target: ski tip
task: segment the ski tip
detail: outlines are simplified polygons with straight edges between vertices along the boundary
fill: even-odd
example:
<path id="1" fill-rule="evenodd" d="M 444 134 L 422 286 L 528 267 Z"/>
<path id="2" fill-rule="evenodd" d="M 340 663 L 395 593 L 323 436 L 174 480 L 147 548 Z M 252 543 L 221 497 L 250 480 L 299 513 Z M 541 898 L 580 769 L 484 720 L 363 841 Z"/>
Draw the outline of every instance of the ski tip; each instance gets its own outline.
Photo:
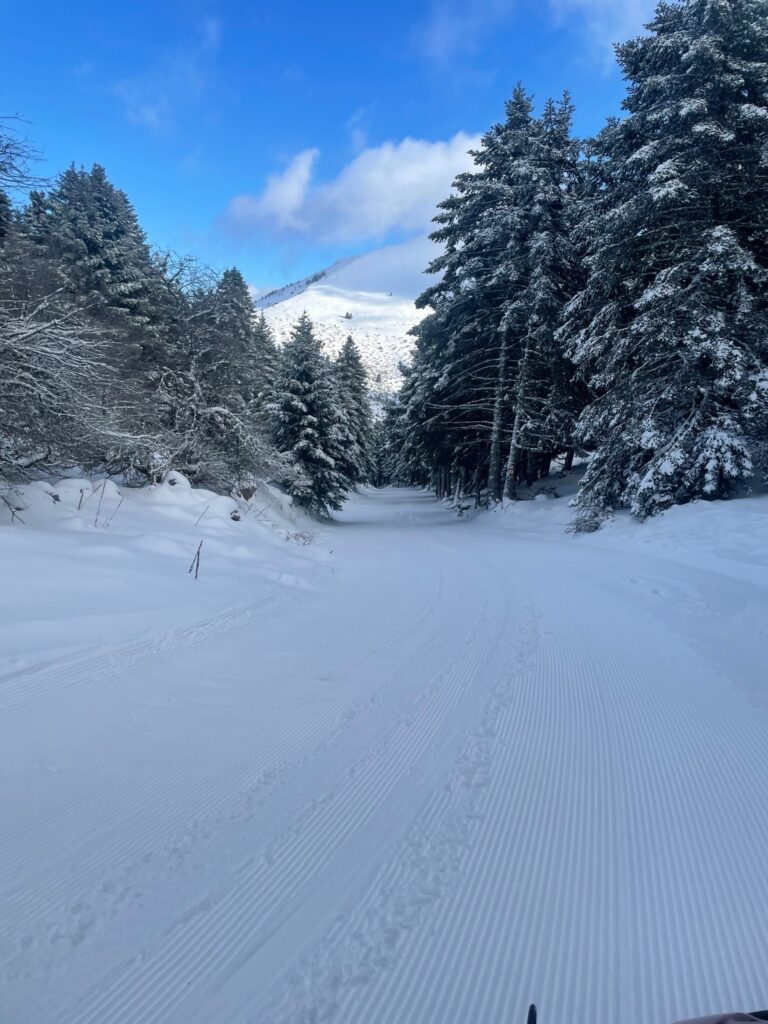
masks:
<path id="1" fill-rule="evenodd" d="M 537 1020 L 537 1009 L 535 1005 L 531 1004 L 528 1011 L 527 1024 L 536 1024 Z"/>

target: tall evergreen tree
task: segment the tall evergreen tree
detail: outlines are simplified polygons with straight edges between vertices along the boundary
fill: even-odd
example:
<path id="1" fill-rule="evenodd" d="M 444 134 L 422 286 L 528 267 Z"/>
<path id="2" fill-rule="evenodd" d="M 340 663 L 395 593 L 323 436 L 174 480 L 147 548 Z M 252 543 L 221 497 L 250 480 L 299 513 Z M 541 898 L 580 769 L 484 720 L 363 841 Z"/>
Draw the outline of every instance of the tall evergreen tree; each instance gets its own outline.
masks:
<path id="1" fill-rule="evenodd" d="M 198 344 L 198 364 L 206 371 L 207 385 L 212 401 L 241 410 L 248 408 L 253 396 L 253 379 L 252 366 L 255 311 L 248 287 L 240 271 L 230 267 L 222 275 L 213 288 L 199 296 L 197 304 L 200 312 L 197 330 Z"/>
<path id="2" fill-rule="evenodd" d="M 37 242 L 47 250 L 68 293 L 92 313 L 119 324 L 145 329 L 152 324 L 152 302 L 158 280 L 147 243 L 132 206 L 124 193 L 109 182 L 103 167 L 95 164 L 90 171 L 72 166 L 60 176 L 54 189 L 45 195 L 42 209 L 37 212 L 34 224 Z"/>
<path id="3" fill-rule="evenodd" d="M 265 312 L 261 311 L 253 322 L 252 349 L 252 373 L 257 396 L 261 393 L 270 388 L 274 381 L 279 363 L 279 355 L 273 332 L 266 318 Z"/>
<path id="4" fill-rule="evenodd" d="M 595 451 L 578 496 L 579 526 L 592 529 L 611 509 L 627 505 L 640 519 L 693 497 L 727 497 L 736 482 L 750 477 L 757 462 L 765 463 L 768 413 L 768 174 L 765 167 L 768 130 L 768 4 L 763 0 L 686 0 L 660 3 L 648 34 L 618 47 L 618 60 L 629 83 L 625 119 L 610 122 L 594 144 L 604 182 L 584 226 L 589 245 L 589 281 L 569 310 L 568 332 L 576 359 L 597 395 L 578 425 L 582 442 Z"/>
<path id="5" fill-rule="evenodd" d="M 527 164 L 534 190 L 532 203 L 522 214 L 527 223 L 520 253 L 526 256 L 525 276 L 506 303 L 505 314 L 520 325 L 518 356 L 512 397 L 513 415 L 505 478 L 505 496 L 514 497 L 517 483 L 524 477 L 530 480 L 548 472 L 552 457 L 572 445 L 577 408 L 576 388 L 572 385 L 573 371 L 566 358 L 558 333 L 565 304 L 573 295 L 578 276 L 573 239 L 573 205 L 579 178 L 579 145 L 572 135 L 572 105 L 567 94 L 559 104 L 550 99 L 532 129 Z"/>
<path id="6" fill-rule="evenodd" d="M 282 479 L 282 484 L 311 512 L 323 516 L 341 508 L 351 483 L 343 471 L 343 454 L 339 445 L 337 429 L 340 417 L 330 366 L 313 331 L 312 323 L 305 312 L 298 321 L 282 350 L 280 364 L 269 404 L 273 425 L 273 437 L 279 451 L 290 455 L 301 473 L 298 479 Z"/>
<path id="7" fill-rule="evenodd" d="M 528 169 L 533 121 L 531 98 L 519 84 L 505 107 L 505 121 L 490 128 L 474 155 L 476 168 L 455 178 L 453 194 L 440 204 L 432 237 L 444 250 L 428 269 L 441 277 L 416 302 L 434 310 L 415 330 L 420 356 L 417 362 L 424 386 L 417 390 L 430 397 L 425 408 L 426 428 L 433 438 L 433 475 L 442 494 L 446 473 L 452 466 L 487 473 L 488 490 L 493 499 L 501 497 L 503 436 L 509 383 L 523 325 L 506 304 L 525 279 L 525 217 L 533 199 L 533 186 Z"/>
<path id="8" fill-rule="evenodd" d="M 469 487 L 478 495 L 485 485 L 491 501 L 513 495 L 518 479 L 534 480 L 547 473 L 552 457 L 570 447 L 577 408 L 572 369 L 557 335 L 562 310 L 579 280 L 572 241 L 573 203 L 579 177 L 579 145 L 571 136 L 572 107 L 569 98 L 547 104 L 541 119 L 534 118 L 531 98 L 520 85 L 506 105 L 506 119 L 486 133 L 475 155 L 475 169 L 456 178 L 453 194 L 440 205 L 434 238 L 445 250 L 430 268 L 442 276 L 418 301 L 433 308 L 415 331 L 418 338 L 413 380 L 404 415 L 421 437 L 418 446 L 432 464 L 431 475 L 439 496 Z"/>
<path id="9" fill-rule="evenodd" d="M 346 474 L 353 484 L 368 482 L 373 474 L 372 450 L 373 446 L 372 412 L 368 396 L 368 379 L 359 351 L 352 338 L 348 336 L 333 367 L 345 427 L 349 442 L 343 450 Z"/>

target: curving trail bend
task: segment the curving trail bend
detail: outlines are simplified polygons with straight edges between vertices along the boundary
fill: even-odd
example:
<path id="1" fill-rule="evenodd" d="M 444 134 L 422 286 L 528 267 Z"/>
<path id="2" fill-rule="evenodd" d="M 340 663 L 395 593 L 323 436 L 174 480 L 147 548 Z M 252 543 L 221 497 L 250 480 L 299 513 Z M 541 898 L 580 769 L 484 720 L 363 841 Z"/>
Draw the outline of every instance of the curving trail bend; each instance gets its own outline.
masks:
<path id="1" fill-rule="evenodd" d="M 3 815 L 0 819 L 0 1019 L 19 1024 L 198 1024 L 337 1021 L 341 1024 L 452 1024 L 521 1022 L 531 1000 L 550 1024 L 663 1024 L 685 1016 L 768 1003 L 768 678 L 763 658 L 749 656 L 753 622 L 768 621 L 768 589 L 671 562 L 590 547 L 567 538 L 521 539 L 456 519 L 422 493 L 391 490 L 359 496 L 329 531 L 334 563 L 315 586 L 252 603 L 152 641 L 141 638 L 110 654 L 101 651 L 0 684 Z"/>

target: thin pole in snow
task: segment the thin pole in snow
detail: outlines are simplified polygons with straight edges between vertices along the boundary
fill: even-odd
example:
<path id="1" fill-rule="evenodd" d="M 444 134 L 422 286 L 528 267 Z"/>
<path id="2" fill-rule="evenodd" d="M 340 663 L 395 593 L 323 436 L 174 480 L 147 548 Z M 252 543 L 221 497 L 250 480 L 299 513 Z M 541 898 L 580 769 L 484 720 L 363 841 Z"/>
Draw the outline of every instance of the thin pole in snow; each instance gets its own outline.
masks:
<path id="1" fill-rule="evenodd" d="M 199 572 L 201 551 L 203 544 L 203 540 L 201 540 L 199 544 L 195 555 L 189 568 L 188 573 L 190 574 L 194 571 L 194 578 L 197 580 Z"/>
<path id="2" fill-rule="evenodd" d="M 97 507 L 95 519 L 94 526 L 98 526 L 98 521 L 105 489 L 106 479 L 102 485 L 99 499 Z"/>
<path id="3" fill-rule="evenodd" d="M 116 513 L 119 509 L 124 501 L 124 497 L 122 495 L 118 504 L 112 513 L 104 524 L 104 528 L 109 527 Z"/>

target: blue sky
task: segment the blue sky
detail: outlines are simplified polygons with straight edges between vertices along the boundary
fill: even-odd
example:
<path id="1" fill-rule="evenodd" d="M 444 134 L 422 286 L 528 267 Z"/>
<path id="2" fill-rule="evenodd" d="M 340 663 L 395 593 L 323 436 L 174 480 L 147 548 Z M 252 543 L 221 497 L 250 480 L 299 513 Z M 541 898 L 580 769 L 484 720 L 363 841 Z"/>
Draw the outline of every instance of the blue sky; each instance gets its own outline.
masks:
<path id="1" fill-rule="evenodd" d="M 518 79 L 541 101 L 569 87 L 577 107 L 576 130 L 589 134 L 618 109 L 624 86 L 612 62 L 610 42 L 637 32 L 652 10 L 652 0 L 391 0 L 386 4 L 344 0 L 242 3 L 164 0 L 126 4 L 77 0 L 72 4 L 14 4 L 4 12 L 3 27 L 8 36 L 0 79 L 0 114 L 19 114 L 27 120 L 26 132 L 43 152 L 42 173 L 54 175 L 70 163 L 103 163 L 110 178 L 129 195 L 153 245 L 190 253 L 219 268 L 235 263 L 256 286 L 281 283 L 322 267 L 335 258 L 421 233 L 454 174 L 466 166 L 465 150 L 474 137 L 502 115 L 504 102 Z"/>

